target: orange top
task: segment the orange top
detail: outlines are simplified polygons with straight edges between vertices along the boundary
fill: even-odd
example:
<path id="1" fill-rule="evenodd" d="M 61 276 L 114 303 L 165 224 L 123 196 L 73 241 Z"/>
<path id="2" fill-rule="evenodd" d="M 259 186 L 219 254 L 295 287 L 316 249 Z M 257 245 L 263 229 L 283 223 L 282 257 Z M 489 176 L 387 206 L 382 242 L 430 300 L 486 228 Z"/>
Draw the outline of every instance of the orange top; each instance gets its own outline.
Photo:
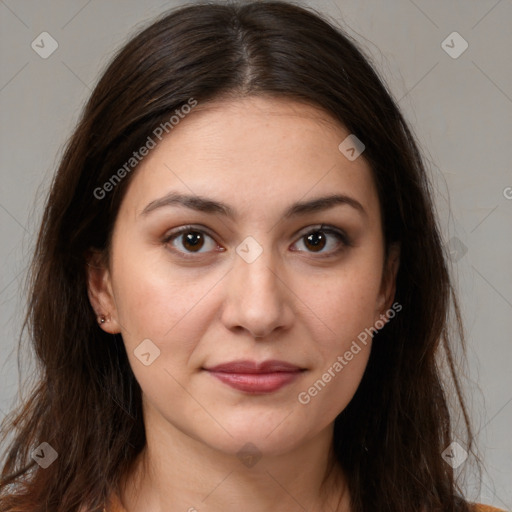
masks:
<path id="1" fill-rule="evenodd" d="M 114 495 L 111 501 L 110 507 L 105 508 L 103 512 L 126 512 L 126 510 L 121 504 L 117 495 Z M 505 512 L 504 510 L 493 507 L 488 505 L 480 504 L 475 504 L 475 512 Z"/>

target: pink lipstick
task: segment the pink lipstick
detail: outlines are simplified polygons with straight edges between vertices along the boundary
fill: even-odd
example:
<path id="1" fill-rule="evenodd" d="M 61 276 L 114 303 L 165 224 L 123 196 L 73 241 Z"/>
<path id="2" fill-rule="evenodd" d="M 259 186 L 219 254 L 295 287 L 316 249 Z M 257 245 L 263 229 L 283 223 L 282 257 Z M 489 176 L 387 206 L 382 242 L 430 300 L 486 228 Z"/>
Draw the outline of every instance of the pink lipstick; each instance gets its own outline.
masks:
<path id="1" fill-rule="evenodd" d="M 294 381 L 301 373 L 304 370 L 295 365 L 282 361 L 274 360 L 270 360 L 259 363 L 247 360 L 241 360 L 220 364 L 209 368 L 205 368 L 211 375 L 235 389 L 248 393 L 256 394 L 263 393 L 271 393 Z"/>

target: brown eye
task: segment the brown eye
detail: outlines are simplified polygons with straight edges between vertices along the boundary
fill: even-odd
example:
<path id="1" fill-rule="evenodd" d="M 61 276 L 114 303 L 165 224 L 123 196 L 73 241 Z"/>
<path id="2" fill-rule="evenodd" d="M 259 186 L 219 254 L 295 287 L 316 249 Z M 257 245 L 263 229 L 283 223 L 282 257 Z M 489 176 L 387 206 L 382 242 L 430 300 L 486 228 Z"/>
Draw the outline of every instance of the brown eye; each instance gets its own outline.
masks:
<path id="1" fill-rule="evenodd" d="M 166 236 L 163 242 L 166 246 L 170 244 L 170 249 L 181 256 L 185 257 L 189 257 L 194 254 L 204 254 L 218 247 L 213 238 L 202 230 L 188 226 L 184 226 Z M 204 248 L 205 246 L 207 250 L 200 250 Z M 207 247 L 209 243 L 211 247 Z"/>
<path id="2" fill-rule="evenodd" d="M 199 232 L 195 231 L 191 231 L 183 235 L 182 233 L 183 246 L 187 249 L 194 252 L 201 249 L 204 244 L 203 234 Z"/>
<path id="3" fill-rule="evenodd" d="M 324 232 L 318 231 L 305 236 L 305 245 L 313 251 L 316 252 L 321 251 L 325 247 L 326 243 L 326 238 Z"/>
<path id="4" fill-rule="evenodd" d="M 328 256 L 335 254 L 346 247 L 351 245 L 349 239 L 344 233 L 334 229 L 328 229 L 324 227 L 310 231 L 303 235 L 300 239 L 306 248 L 306 252 L 315 253 Z"/>

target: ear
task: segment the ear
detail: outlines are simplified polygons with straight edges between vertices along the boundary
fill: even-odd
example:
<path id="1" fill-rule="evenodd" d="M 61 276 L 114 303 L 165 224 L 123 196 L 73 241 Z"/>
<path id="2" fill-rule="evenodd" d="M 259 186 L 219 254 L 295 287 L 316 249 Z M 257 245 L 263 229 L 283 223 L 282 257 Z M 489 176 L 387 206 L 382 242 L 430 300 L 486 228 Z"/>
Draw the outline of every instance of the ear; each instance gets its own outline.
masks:
<path id="1" fill-rule="evenodd" d="M 102 323 L 98 323 L 99 327 L 108 333 L 115 334 L 120 332 L 120 326 L 117 319 L 117 314 L 109 269 L 103 253 L 97 250 L 91 250 L 87 252 L 86 261 L 86 265 L 88 296 L 91 304 L 98 318 L 103 315 L 106 321 Z"/>
<path id="2" fill-rule="evenodd" d="M 387 258 L 384 265 L 380 291 L 376 309 L 376 320 L 387 312 L 393 303 L 396 290 L 396 281 L 400 260 L 400 247 L 399 243 L 394 243 L 390 245 Z"/>

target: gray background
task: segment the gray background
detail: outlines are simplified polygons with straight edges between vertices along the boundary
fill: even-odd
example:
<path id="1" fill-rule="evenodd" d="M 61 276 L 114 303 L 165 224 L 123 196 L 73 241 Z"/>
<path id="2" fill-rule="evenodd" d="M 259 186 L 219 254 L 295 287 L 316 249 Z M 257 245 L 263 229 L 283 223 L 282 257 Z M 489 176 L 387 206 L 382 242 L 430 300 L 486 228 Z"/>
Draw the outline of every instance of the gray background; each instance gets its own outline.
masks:
<path id="1" fill-rule="evenodd" d="M 465 484 L 467 497 L 508 509 L 512 509 L 512 345 L 510 337 L 512 330 L 512 188 L 512 129 L 512 90 L 511 49 L 512 1 L 376 0 L 313 0 L 305 3 L 336 19 L 370 54 L 419 138 L 432 173 L 443 235 L 453 254 L 453 269 L 460 294 L 468 340 L 468 359 L 463 379 L 485 469 L 480 489 L 470 477 Z M 16 347 L 24 306 L 23 278 L 35 240 L 44 196 L 62 149 L 99 74 L 112 55 L 134 30 L 148 23 L 156 14 L 184 2 L 100 0 L 48 1 L 0 0 L 0 34 L 1 50 L 0 99 L 1 122 L 0 257 L 3 263 L 0 275 L 0 323 L 2 328 L 0 374 L 0 413 L 3 417 L 21 393 L 20 381 L 35 376 L 33 362 L 24 351 L 21 377 L 19 373 Z M 31 43 L 45 30 L 58 42 L 58 49 L 45 60 L 31 48 Z M 442 42 L 456 30 L 470 45 L 458 58 L 453 58 L 442 48 Z M 460 50 L 460 43 L 449 38 L 446 44 Z"/>

